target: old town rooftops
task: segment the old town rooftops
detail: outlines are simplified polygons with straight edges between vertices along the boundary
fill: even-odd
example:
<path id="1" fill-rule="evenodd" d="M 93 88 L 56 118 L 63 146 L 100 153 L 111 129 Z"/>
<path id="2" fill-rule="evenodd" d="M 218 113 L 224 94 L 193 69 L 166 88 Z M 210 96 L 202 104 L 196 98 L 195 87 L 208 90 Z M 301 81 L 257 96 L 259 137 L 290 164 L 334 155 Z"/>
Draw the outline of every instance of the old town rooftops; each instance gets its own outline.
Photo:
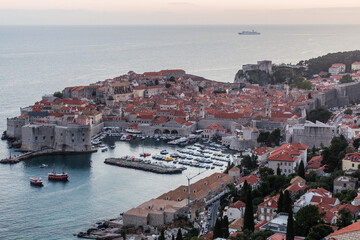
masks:
<path id="1" fill-rule="evenodd" d="M 353 162 L 360 162 L 360 153 L 358 152 L 353 152 L 355 153 L 350 153 L 346 154 L 344 159 L 342 160 L 349 160 Z"/>

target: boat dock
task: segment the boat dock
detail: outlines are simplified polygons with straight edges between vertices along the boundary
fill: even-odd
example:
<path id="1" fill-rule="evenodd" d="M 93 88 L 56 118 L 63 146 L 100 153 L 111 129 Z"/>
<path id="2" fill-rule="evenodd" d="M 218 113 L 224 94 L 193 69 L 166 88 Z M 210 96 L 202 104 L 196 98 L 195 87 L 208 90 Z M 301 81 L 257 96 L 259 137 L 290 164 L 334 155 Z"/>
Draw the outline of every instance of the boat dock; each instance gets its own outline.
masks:
<path id="1" fill-rule="evenodd" d="M 131 168 L 146 171 L 162 174 L 178 174 L 182 173 L 183 169 L 181 168 L 173 168 L 160 166 L 146 163 L 142 163 L 133 161 L 126 160 L 121 158 L 109 158 L 105 159 L 104 163 L 112 165 L 114 165 L 127 168 Z"/>

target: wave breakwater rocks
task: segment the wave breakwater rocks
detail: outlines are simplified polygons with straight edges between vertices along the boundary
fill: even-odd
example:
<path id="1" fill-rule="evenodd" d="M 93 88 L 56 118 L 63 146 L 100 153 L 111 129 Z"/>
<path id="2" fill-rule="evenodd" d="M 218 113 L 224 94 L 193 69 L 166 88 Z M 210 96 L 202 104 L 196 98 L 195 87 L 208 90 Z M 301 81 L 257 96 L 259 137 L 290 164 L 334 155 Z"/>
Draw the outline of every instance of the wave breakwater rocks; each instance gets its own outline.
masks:
<path id="1" fill-rule="evenodd" d="M 182 173 L 183 169 L 179 168 L 169 168 L 150 164 L 142 163 L 115 158 L 108 158 L 106 159 L 105 159 L 104 163 L 112 165 L 114 165 L 122 167 L 130 168 L 147 171 L 162 174 L 178 174 Z"/>

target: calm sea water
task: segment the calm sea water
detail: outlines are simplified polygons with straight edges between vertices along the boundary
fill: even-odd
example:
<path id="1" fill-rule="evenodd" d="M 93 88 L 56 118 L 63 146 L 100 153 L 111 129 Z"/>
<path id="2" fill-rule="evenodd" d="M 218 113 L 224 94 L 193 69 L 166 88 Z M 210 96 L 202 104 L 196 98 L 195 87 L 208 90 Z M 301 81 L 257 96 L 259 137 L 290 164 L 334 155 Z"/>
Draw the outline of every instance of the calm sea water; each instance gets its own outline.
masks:
<path id="1" fill-rule="evenodd" d="M 132 70 L 138 72 L 177 68 L 218 81 L 232 82 L 235 74 L 242 64 L 251 63 L 259 60 L 270 59 L 277 63 L 296 63 L 301 60 L 332 52 L 359 49 L 360 35 L 358 24 L 351 26 L 175 26 L 134 27 L 101 26 L 61 27 L 0 27 L 0 131 L 6 130 L 6 117 L 19 115 L 19 108 L 35 102 L 45 93 L 52 93 L 67 86 L 87 84 L 122 74 Z M 116 142 L 116 148 L 106 153 L 97 153 L 90 155 L 79 155 L 35 158 L 15 165 L 0 165 L 0 239 L 73 239 L 72 234 L 84 230 L 98 220 L 115 217 L 121 212 L 159 195 L 169 189 L 186 183 L 185 175 L 167 176 L 104 165 L 104 157 L 138 153 L 143 151 L 158 152 L 165 146 L 150 144 Z M 70 176 L 70 181 L 66 183 L 46 183 L 42 189 L 29 186 L 28 178 L 33 175 L 45 177 L 54 162 L 59 169 L 63 163 Z M 261 36 L 238 36 L 238 31 L 253 29 L 262 32 Z M 12 149 L 8 149 L 6 142 L 0 141 L 0 158 L 7 157 Z M 38 168 L 43 163 L 49 164 L 50 168 Z M 198 169 L 188 170 L 193 173 Z M 210 171 L 201 176 L 209 175 Z"/>

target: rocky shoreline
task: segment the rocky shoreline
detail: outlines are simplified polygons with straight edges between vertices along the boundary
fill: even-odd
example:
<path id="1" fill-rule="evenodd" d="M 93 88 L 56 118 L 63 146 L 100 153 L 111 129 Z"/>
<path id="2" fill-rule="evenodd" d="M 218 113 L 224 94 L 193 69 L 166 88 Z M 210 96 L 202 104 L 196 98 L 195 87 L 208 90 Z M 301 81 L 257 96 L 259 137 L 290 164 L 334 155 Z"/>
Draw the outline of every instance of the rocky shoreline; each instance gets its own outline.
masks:
<path id="1" fill-rule="evenodd" d="M 117 219 L 112 219 L 104 221 L 98 222 L 96 224 L 97 226 L 93 228 L 89 228 L 86 232 L 80 232 L 77 234 L 73 234 L 79 238 L 90 239 L 98 239 L 105 240 L 119 239 L 121 238 L 122 228 L 122 220 L 119 218 L 115 218 Z"/>
<path id="2" fill-rule="evenodd" d="M 129 168 L 146 171 L 162 174 L 178 174 L 182 173 L 183 169 L 179 168 L 167 168 L 153 165 L 149 164 L 140 163 L 126 160 L 122 159 L 110 158 L 106 158 L 108 159 L 105 159 L 104 163 L 112 165 L 114 165 L 122 167 Z"/>

